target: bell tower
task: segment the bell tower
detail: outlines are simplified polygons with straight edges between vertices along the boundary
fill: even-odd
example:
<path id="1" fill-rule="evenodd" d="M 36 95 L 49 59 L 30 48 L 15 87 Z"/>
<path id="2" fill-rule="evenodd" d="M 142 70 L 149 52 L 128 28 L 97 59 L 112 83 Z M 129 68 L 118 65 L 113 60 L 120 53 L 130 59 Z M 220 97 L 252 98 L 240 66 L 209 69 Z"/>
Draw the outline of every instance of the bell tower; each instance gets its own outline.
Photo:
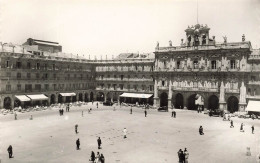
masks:
<path id="1" fill-rule="evenodd" d="M 210 27 L 209 29 L 207 25 L 204 26 L 199 24 L 194 25 L 196 26 L 190 26 L 192 27 L 188 26 L 189 27 L 185 30 L 186 34 L 186 46 L 197 46 L 208 45 L 209 41 L 209 33 Z"/>

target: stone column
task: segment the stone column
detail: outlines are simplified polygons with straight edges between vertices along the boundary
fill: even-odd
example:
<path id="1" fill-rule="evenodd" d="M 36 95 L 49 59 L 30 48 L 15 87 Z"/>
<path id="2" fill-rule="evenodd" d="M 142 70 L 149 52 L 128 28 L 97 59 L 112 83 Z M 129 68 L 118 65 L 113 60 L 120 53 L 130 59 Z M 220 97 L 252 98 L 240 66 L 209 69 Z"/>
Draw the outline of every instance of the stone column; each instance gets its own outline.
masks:
<path id="1" fill-rule="evenodd" d="M 85 102 L 85 92 L 82 92 L 82 102 Z"/>
<path id="2" fill-rule="evenodd" d="M 0 109 L 3 109 L 3 99 L 4 98 L 0 97 Z"/>
<path id="3" fill-rule="evenodd" d="M 170 78 L 169 83 L 169 87 L 168 100 L 168 108 L 170 109 L 171 108 L 172 110 L 172 82 Z"/>
<path id="4" fill-rule="evenodd" d="M 158 85 L 157 87 L 158 83 L 156 78 L 155 80 L 154 91 L 154 107 L 158 107 L 159 106 L 158 99 L 159 101 L 158 94 Z"/>
<path id="5" fill-rule="evenodd" d="M 245 111 L 246 105 L 247 105 L 246 100 L 246 88 L 244 84 L 244 81 L 242 81 L 240 89 L 240 93 L 239 104 L 239 111 Z"/>
<path id="6" fill-rule="evenodd" d="M 225 110 L 228 109 L 224 106 L 226 105 L 225 98 L 225 92 L 224 83 L 222 80 L 221 84 L 220 89 L 219 107 L 220 110 Z M 212 109 L 210 108 L 209 108 L 207 109 Z"/>
<path id="7" fill-rule="evenodd" d="M 104 101 L 107 101 L 107 95 L 108 94 L 104 93 Z"/>
<path id="8" fill-rule="evenodd" d="M 55 101 L 54 102 L 55 104 L 58 103 L 58 98 L 59 94 L 55 94 Z"/>

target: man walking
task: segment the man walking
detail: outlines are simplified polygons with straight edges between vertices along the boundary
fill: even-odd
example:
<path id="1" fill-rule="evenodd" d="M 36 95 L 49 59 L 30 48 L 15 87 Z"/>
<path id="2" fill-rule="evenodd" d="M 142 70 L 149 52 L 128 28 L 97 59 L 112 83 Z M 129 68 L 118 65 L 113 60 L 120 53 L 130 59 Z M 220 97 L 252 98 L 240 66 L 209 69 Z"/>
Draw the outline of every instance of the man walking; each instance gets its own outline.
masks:
<path id="1" fill-rule="evenodd" d="M 243 126 L 245 125 L 242 123 L 240 128 L 240 132 L 244 132 Z"/>
<path id="2" fill-rule="evenodd" d="M 130 114 L 132 114 L 132 105 L 130 109 Z"/>
<path id="3" fill-rule="evenodd" d="M 171 117 L 175 116 L 174 115 L 174 110 L 172 108 L 172 112 Z"/>
<path id="4" fill-rule="evenodd" d="M 230 122 L 230 125 L 231 123 L 230 128 L 234 128 L 233 121 L 232 119 Z"/>
<path id="5" fill-rule="evenodd" d="M 97 140 L 98 145 L 98 149 L 101 149 L 101 146 L 102 142 L 100 138 L 100 136 Z"/>
<path id="6" fill-rule="evenodd" d="M 174 117 L 175 119 L 176 117 L 176 111 L 173 111 Z"/>
<path id="7" fill-rule="evenodd" d="M 179 162 L 180 163 L 182 163 L 182 159 L 181 156 L 182 158 L 181 154 L 184 152 L 180 149 L 177 153 L 178 154 Z"/>
<path id="8" fill-rule="evenodd" d="M 75 133 L 78 134 L 78 124 L 76 124 L 75 127 Z"/>
<path id="9" fill-rule="evenodd" d="M 98 101 L 96 105 L 97 105 L 97 109 L 98 107 Z"/>
<path id="10" fill-rule="evenodd" d="M 7 150 L 9 155 L 9 158 L 13 158 L 13 150 L 11 145 L 10 145 Z"/>
<path id="11" fill-rule="evenodd" d="M 185 161 L 183 162 L 188 163 L 189 154 L 186 148 L 185 147 L 184 153 L 185 157 Z"/>
<path id="12" fill-rule="evenodd" d="M 203 128 L 201 125 L 199 129 L 199 134 L 202 135 L 204 135 Z"/>
<path id="13" fill-rule="evenodd" d="M 125 135 L 127 135 L 127 131 L 125 127 L 123 130 L 124 135 L 124 139 L 128 137 Z"/>
<path id="14" fill-rule="evenodd" d="M 147 116 L 147 112 L 145 108 L 144 114 L 145 112 L 145 118 Z"/>
<path id="15" fill-rule="evenodd" d="M 79 137 L 76 141 L 76 144 L 77 148 L 75 149 L 79 150 L 80 148 L 80 142 Z"/>
<path id="16" fill-rule="evenodd" d="M 251 128 L 252 130 L 252 134 L 254 134 L 254 126 L 253 124 Z"/>

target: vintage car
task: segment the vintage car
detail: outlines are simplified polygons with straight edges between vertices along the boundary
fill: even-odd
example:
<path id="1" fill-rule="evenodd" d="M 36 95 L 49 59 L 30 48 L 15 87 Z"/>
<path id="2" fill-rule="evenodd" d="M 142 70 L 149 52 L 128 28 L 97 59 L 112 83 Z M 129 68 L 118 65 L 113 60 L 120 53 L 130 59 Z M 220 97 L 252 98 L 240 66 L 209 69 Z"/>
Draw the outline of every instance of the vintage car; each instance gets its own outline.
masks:
<path id="1" fill-rule="evenodd" d="M 161 106 L 163 107 L 160 107 L 156 110 L 160 111 L 163 111 L 168 112 L 168 107 L 166 106 Z"/>
<path id="2" fill-rule="evenodd" d="M 107 101 L 103 102 L 103 105 L 106 106 L 112 106 L 113 104 L 114 103 L 110 101 Z"/>

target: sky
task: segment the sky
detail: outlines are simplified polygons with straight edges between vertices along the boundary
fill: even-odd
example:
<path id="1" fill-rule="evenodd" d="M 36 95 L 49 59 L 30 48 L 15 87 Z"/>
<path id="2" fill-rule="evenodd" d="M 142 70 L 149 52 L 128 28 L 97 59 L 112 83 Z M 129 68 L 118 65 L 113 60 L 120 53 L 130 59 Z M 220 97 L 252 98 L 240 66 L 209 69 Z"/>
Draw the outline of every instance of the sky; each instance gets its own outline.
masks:
<path id="1" fill-rule="evenodd" d="M 11 42 L 15 44 L 22 44 L 29 38 L 59 42 L 63 47 L 63 52 L 76 54 L 100 58 L 116 56 L 121 53 L 145 53 L 154 52 L 157 41 L 163 46 L 168 46 L 170 39 L 175 46 L 180 45 L 182 37 L 185 41 L 185 34 L 184 30 L 189 26 L 197 24 L 197 0 L 0 0 L 0 42 Z M 253 48 L 260 48 L 260 0 L 198 0 L 198 20 L 199 24 L 207 24 L 210 29 L 210 37 L 216 36 L 216 42 L 223 42 L 223 36 L 227 36 L 227 42 L 240 42 L 242 34 L 245 34 L 247 41 L 251 41 Z"/>

